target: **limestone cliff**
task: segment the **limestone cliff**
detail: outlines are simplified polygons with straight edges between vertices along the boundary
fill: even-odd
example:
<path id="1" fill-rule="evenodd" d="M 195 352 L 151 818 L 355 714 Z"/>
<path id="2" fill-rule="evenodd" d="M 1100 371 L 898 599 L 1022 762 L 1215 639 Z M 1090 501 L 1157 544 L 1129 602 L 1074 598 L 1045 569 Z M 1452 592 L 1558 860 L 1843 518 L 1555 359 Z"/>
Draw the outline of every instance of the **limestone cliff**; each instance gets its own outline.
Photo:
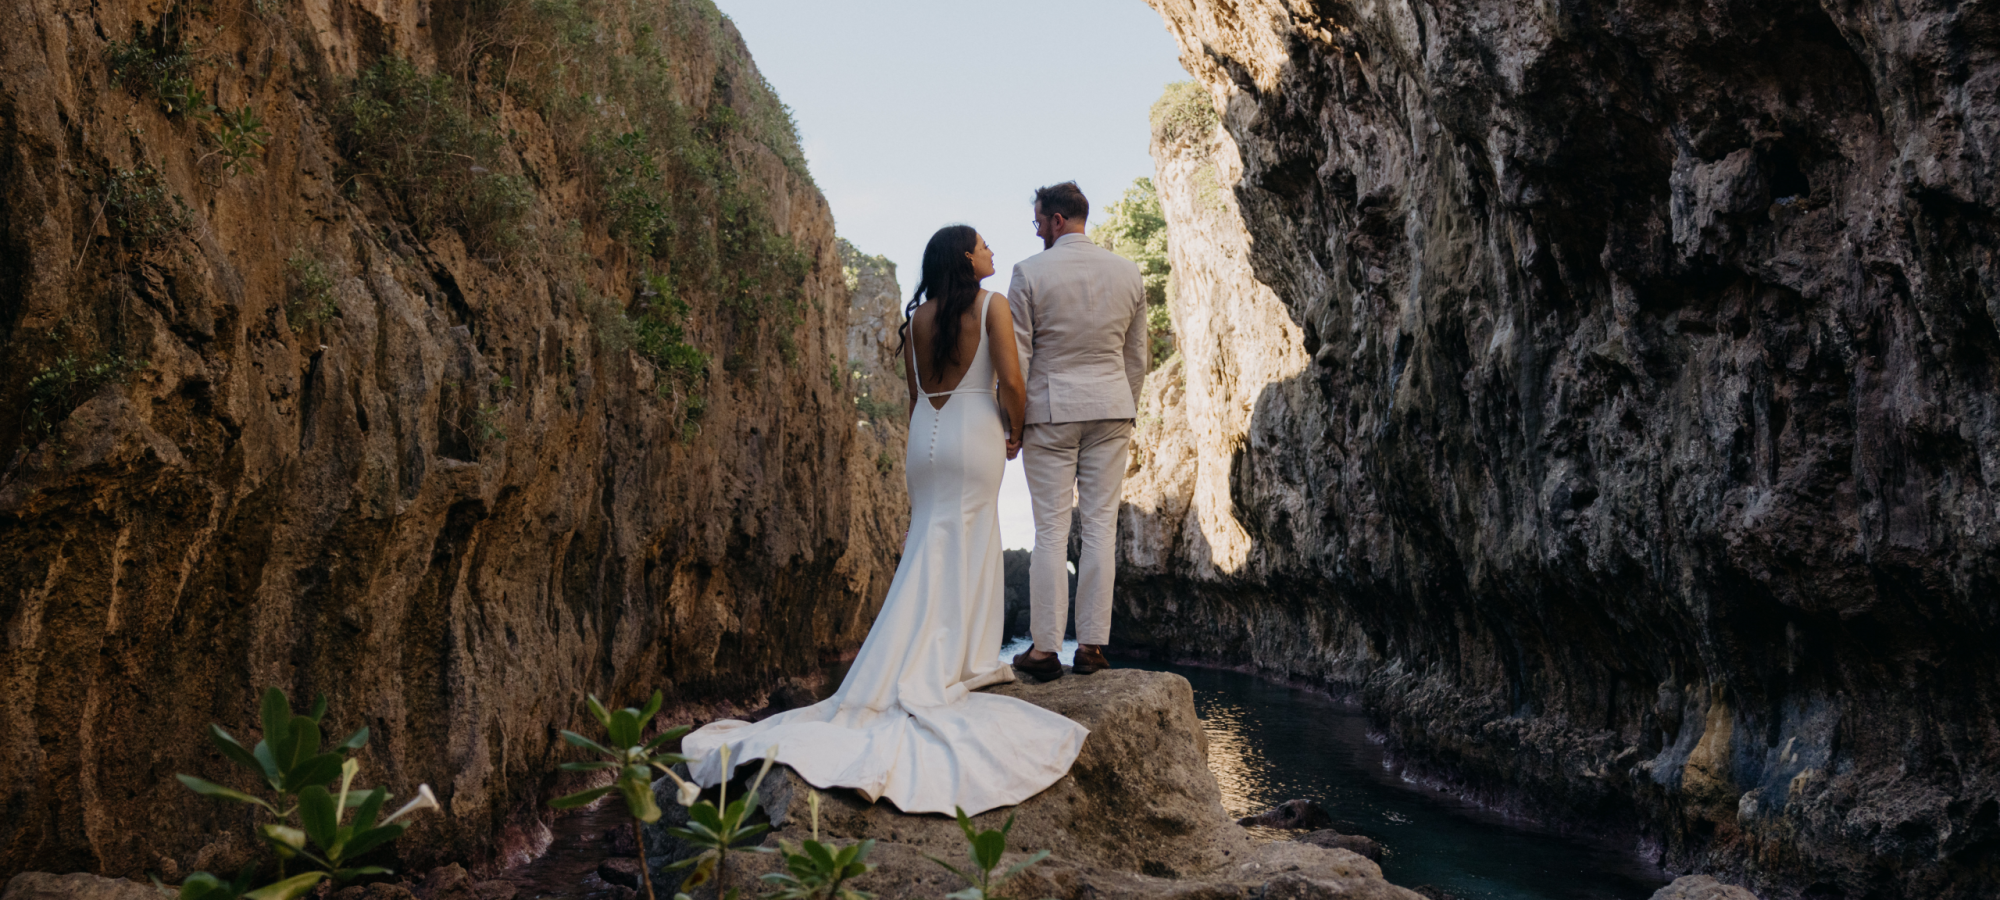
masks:
<path id="1" fill-rule="evenodd" d="M 2000 881 L 2000 745 L 1993 643 L 2000 618 L 2000 425 L 1994 96 L 1999 21 L 1987 6 L 1946 3 L 1452 3 L 1154 0 L 1221 119 L 1218 127 L 1166 127 L 1156 137 L 1157 180 L 1170 222 L 1182 360 L 1154 374 L 1123 516 L 1118 641 L 1245 663 L 1358 691 L 1399 749 L 1470 792 L 1578 825 L 1635 824 L 1673 869 L 1714 871 L 1771 897 L 1986 897 Z"/>
<path id="2" fill-rule="evenodd" d="M 32 867 L 175 878 L 197 867 L 228 872 L 253 853 L 238 810 L 194 798 L 171 777 L 187 771 L 237 784 L 227 762 L 201 741 L 208 722 L 255 736 L 255 691 L 270 684 L 330 698 L 329 730 L 373 729 L 362 779 L 407 791 L 428 781 L 447 807 L 401 840 L 399 868 L 518 855 L 540 843 L 563 727 L 577 727 L 584 693 L 625 701 L 661 687 L 683 711 L 761 702 L 765 690 L 858 643 L 893 562 L 900 474 L 877 467 L 879 437 L 859 437 L 848 375 L 849 295 L 827 205 L 806 173 L 787 119 L 730 25 L 707 1 L 104 3 L 83 7 L 31 0 L 7 7 L 0 53 L 0 629 L 0 875 Z"/>

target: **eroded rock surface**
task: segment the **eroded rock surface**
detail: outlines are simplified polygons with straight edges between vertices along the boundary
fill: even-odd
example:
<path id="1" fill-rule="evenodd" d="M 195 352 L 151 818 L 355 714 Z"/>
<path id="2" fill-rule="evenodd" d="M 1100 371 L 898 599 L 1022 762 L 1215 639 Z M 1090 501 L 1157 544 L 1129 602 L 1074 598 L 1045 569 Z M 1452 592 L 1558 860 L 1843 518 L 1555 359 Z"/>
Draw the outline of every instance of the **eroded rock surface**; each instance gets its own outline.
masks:
<path id="1" fill-rule="evenodd" d="M 211 721 L 254 740 L 258 690 L 280 684 L 302 705 L 326 692 L 330 734 L 371 727 L 361 781 L 407 793 L 427 781 L 446 806 L 395 844 L 403 871 L 519 858 L 539 848 L 556 764 L 574 758 L 556 729 L 582 726 L 585 692 L 622 704 L 663 688 L 676 716 L 758 708 L 773 685 L 818 677 L 824 656 L 859 644 L 900 542 L 900 473 L 858 434 L 847 360 L 880 366 L 866 346 L 849 353 L 849 299 L 830 215 L 736 31 L 707 3 L 107 3 L 86 7 L 27 0 L 0 17 L 0 358 L 0 876 L 32 867 L 178 879 L 196 869 L 230 872 L 259 852 L 241 807 L 197 798 L 173 780 L 178 771 L 254 788 L 202 739 Z M 244 110 L 261 124 L 265 148 L 228 169 L 222 141 Z M 234 118 L 189 114 L 188 90 Z"/>
<path id="2" fill-rule="evenodd" d="M 1382 880 L 1378 866 L 1356 853 L 1286 841 L 1260 841 L 1232 822 L 1223 809 L 1188 681 L 1170 673 L 1117 669 L 1040 684 L 1015 683 L 992 689 L 1062 713 L 1092 731 L 1070 773 L 1044 792 L 1016 807 L 989 812 L 974 819 L 979 829 L 997 828 L 1013 816 L 1007 864 L 1041 849 L 1053 854 L 1010 886 L 1009 895 L 1079 900 L 1088 897 L 1269 897 L 1285 895 L 1415 900 L 1415 895 Z M 872 860 L 881 868 L 854 883 L 889 900 L 938 896 L 966 885 L 923 855 L 959 861 L 966 843 L 956 822 L 944 816 L 902 814 L 887 803 L 867 804 L 851 790 L 823 790 L 819 826 L 823 839 L 879 841 Z M 807 801 L 810 786 L 784 768 L 773 768 L 763 793 L 775 829 L 766 842 L 797 842 L 811 834 Z M 658 829 L 649 831 L 648 846 L 657 848 L 656 866 L 687 853 Z M 742 867 L 730 876 L 744 879 L 774 868 L 772 857 L 734 853 Z M 673 785 L 664 779 L 659 783 L 662 803 L 673 804 Z"/>
<path id="3" fill-rule="evenodd" d="M 1987 897 L 2000 885 L 2000 710 L 1993 642 L 2000 627 L 2000 332 L 1994 82 L 2000 25 L 1991 9 L 1957 3 L 1827 4 L 1804 2 L 1409 3 L 1153 0 L 1220 115 L 1220 126 L 1155 144 L 1156 178 L 1171 229 L 1180 361 L 1151 377 L 1123 514 L 1117 643 L 1249 664 L 1360 693 L 1401 753 L 1464 791 L 1562 823 L 1624 823 L 1648 834 L 1668 869 L 1718 871 L 1771 897 Z"/>

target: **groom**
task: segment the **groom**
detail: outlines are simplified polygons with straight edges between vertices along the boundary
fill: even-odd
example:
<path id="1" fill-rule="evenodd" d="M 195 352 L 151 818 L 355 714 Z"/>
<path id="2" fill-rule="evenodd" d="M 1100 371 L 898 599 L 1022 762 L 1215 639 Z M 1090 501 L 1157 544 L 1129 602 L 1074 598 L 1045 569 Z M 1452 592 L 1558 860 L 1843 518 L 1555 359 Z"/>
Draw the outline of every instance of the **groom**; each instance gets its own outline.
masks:
<path id="1" fill-rule="evenodd" d="M 1055 654 L 1064 637 L 1067 609 L 1067 552 L 1073 504 L 1080 510 L 1082 551 L 1075 598 L 1078 646 L 1072 671 L 1084 675 L 1109 667 L 1102 652 L 1110 631 L 1118 503 L 1141 385 L 1149 367 L 1144 281 L 1136 264 L 1095 245 L 1085 236 L 1088 201 L 1073 181 L 1035 191 L 1035 224 L 1046 250 L 1016 265 L 1008 294 L 1027 391 L 1024 469 L 1035 513 L 1036 543 L 1030 566 L 1031 629 L 1034 647 L 1014 657 L 1013 668 L 1047 681 L 1064 674 Z"/>

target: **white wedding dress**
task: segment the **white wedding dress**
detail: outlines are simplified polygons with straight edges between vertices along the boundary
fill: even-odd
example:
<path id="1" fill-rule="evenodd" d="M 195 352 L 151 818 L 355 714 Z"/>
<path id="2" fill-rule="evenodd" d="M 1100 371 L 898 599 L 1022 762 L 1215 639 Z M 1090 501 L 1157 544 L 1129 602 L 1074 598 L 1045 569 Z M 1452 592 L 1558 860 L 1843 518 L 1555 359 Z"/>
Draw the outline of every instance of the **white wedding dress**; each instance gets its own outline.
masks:
<path id="1" fill-rule="evenodd" d="M 695 782 L 709 788 L 724 779 L 720 750 L 729 747 L 731 765 L 758 764 L 768 751 L 814 786 L 855 788 L 872 801 L 884 797 L 905 812 L 951 813 L 957 806 L 970 815 L 1022 802 L 1062 778 L 1080 752 L 1088 730 L 1070 719 L 1012 697 L 975 693 L 981 688 L 1014 680 L 1014 672 L 997 658 L 1003 635 L 1003 581 L 997 498 L 1005 464 L 1005 429 L 997 401 L 985 322 L 991 292 L 981 292 L 978 349 L 958 388 L 937 393 L 918 393 L 905 454 L 912 520 L 903 555 L 878 617 L 838 691 L 824 701 L 756 722 L 720 720 L 693 732 L 682 740 Z"/>

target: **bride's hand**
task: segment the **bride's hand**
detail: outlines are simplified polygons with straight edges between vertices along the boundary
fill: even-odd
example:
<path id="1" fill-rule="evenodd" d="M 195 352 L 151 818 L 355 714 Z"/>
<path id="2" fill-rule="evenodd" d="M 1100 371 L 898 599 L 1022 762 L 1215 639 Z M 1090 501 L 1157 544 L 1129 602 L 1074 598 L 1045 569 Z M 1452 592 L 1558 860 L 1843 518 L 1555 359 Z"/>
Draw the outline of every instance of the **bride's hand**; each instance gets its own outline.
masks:
<path id="1" fill-rule="evenodd" d="M 1009 436 L 1006 440 L 1006 458 L 1011 461 L 1017 457 L 1022 447 L 1022 439 L 1014 436 Z"/>

